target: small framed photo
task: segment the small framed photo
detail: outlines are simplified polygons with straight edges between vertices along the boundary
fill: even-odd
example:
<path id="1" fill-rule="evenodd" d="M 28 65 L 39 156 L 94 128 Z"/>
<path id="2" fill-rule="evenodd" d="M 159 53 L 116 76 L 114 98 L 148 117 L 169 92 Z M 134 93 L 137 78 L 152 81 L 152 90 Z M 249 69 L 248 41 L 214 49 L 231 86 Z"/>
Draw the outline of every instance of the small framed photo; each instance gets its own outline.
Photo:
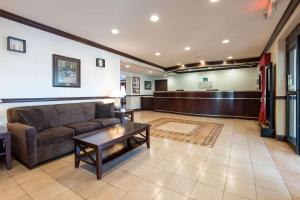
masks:
<path id="1" fill-rule="evenodd" d="M 96 66 L 99 67 L 105 67 L 105 60 L 100 58 L 96 58 Z"/>
<path id="2" fill-rule="evenodd" d="M 144 89 L 147 90 L 151 90 L 152 88 L 151 83 L 152 85 L 151 81 L 144 81 Z"/>
<path id="3" fill-rule="evenodd" d="M 15 38 L 10 36 L 8 37 L 7 38 L 7 50 L 21 53 L 26 53 L 26 40 Z"/>

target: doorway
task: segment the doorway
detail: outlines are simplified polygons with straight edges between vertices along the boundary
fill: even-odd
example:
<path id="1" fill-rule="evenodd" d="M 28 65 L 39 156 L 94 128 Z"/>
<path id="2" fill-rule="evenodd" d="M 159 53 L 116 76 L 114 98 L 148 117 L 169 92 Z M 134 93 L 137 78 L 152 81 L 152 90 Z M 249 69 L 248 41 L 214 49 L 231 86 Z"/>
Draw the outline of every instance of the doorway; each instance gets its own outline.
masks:
<path id="1" fill-rule="evenodd" d="M 155 80 L 155 91 L 168 91 L 168 83 L 166 79 L 164 80 Z"/>
<path id="2" fill-rule="evenodd" d="M 286 56 L 287 64 L 287 71 L 286 69 L 287 75 L 286 74 L 287 84 L 286 91 L 287 97 L 286 112 L 287 120 L 286 124 L 287 136 L 287 140 L 290 145 L 295 151 L 298 155 L 300 153 L 299 132 L 300 123 L 299 122 L 299 97 L 300 99 L 299 92 L 299 70 L 300 42 L 300 26 L 298 25 L 296 29 L 288 36 L 287 41 L 287 52 Z"/>

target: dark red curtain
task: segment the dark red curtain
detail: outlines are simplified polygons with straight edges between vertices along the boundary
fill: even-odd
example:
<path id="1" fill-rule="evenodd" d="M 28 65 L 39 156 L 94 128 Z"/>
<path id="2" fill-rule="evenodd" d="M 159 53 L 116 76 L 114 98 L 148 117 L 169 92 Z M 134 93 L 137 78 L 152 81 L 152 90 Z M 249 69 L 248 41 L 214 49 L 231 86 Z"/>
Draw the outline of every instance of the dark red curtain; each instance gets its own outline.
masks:
<path id="1" fill-rule="evenodd" d="M 266 66 L 270 64 L 271 60 L 271 54 L 269 53 L 264 53 L 262 57 L 259 64 L 260 69 L 261 83 L 261 106 L 259 116 L 259 123 L 264 125 L 264 123 L 265 125 L 267 120 L 266 117 Z"/>

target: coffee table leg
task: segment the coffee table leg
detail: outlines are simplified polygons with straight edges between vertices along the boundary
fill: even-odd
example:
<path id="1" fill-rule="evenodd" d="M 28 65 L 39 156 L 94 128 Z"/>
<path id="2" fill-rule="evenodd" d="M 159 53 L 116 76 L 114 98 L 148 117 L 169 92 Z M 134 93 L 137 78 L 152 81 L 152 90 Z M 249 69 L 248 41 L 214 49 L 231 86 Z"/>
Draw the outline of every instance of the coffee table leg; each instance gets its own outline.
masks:
<path id="1" fill-rule="evenodd" d="M 11 168 L 11 138 L 10 134 L 6 134 L 5 144 L 6 160 L 6 167 L 9 171 Z"/>
<path id="2" fill-rule="evenodd" d="M 98 147 L 96 151 L 96 168 L 97 178 L 99 181 L 102 177 L 102 151 L 101 147 Z"/>
<path id="3" fill-rule="evenodd" d="M 150 148 L 150 131 L 149 127 L 146 131 L 146 136 L 147 140 L 146 144 L 148 149 Z"/>
<path id="4" fill-rule="evenodd" d="M 75 143 L 75 168 L 78 168 L 80 163 L 80 158 L 79 160 L 80 154 L 80 148 L 77 143 L 76 141 Z"/>

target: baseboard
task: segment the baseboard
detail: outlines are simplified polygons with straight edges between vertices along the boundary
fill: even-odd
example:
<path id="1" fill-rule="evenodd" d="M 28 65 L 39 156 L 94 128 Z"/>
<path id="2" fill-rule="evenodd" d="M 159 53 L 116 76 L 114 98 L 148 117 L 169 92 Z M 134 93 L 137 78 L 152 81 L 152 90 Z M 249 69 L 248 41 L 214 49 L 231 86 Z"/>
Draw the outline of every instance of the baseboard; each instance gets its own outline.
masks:
<path id="1" fill-rule="evenodd" d="M 286 142 L 287 140 L 286 136 L 284 135 L 276 135 L 276 139 L 279 141 Z"/>

